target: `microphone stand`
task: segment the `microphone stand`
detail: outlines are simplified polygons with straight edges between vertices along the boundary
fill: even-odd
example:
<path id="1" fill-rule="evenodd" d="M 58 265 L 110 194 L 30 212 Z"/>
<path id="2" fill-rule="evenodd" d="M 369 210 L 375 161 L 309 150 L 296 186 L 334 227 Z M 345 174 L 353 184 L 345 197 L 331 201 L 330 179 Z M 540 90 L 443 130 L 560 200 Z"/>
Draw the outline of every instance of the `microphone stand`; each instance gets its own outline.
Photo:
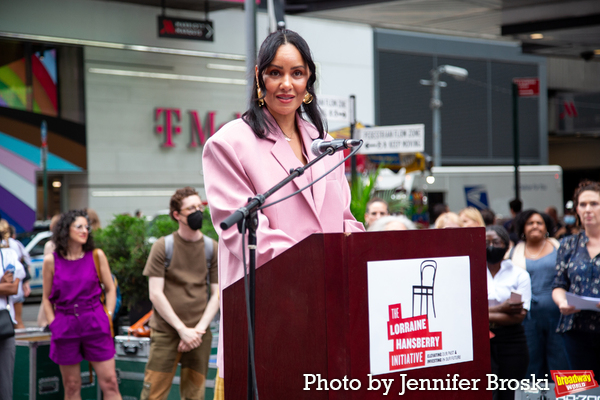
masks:
<path id="1" fill-rule="evenodd" d="M 229 229 L 237 223 L 239 232 L 243 235 L 248 231 L 249 265 L 248 277 L 249 285 L 249 296 L 247 308 L 249 308 L 248 317 L 249 318 L 248 325 L 249 332 L 248 339 L 248 359 L 249 363 L 248 368 L 248 400 L 252 400 L 254 391 L 258 389 L 255 386 L 256 378 L 254 366 L 254 342 L 255 302 L 255 279 L 256 257 L 257 240 L 256 233 L 258 226 L 257 210 L 265 203 L 266 199 L 297 177 L 303 174 L 305 170 L 309 168 L 327 155 L 333 155 L 337 150 L 330 146 L 327 150 L 305 165 L 291 170 L 289 175 L 266 192 L 248 199 L 248 203 L 234 212 L 219 225 L 223 231 Z"/>

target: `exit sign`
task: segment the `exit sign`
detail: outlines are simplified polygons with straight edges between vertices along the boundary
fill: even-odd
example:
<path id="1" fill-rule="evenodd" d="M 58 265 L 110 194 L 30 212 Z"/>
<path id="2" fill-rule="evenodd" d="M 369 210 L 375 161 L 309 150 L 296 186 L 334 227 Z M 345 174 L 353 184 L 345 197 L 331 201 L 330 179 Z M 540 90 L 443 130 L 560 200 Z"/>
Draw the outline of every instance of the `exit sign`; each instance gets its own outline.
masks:
<path id="1" fill-rule="evenodd" d="M 189 39 L 195 40 L 210 41 L 214 41 L 214 31 L 212 21 L 206 20 L 195 20 L 158 16 L 158 36 L 166 38 Z"/>
<path id="2" fill-rule="evenodd" d="M 519 97 L 533 97 L 539 95 L 539 78 L 535 77 L 530 78 L 514 78 L 513 81 L 518 87 L 518 93 Z"/>

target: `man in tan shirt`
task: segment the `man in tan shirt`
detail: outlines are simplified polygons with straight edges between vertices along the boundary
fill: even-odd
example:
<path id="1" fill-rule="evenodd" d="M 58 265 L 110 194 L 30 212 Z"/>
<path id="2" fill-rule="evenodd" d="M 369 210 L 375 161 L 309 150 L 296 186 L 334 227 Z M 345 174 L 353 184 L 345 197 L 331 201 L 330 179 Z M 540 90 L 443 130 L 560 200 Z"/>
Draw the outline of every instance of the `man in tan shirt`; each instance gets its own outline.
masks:
<path id="1" fill-rule="evenodd" d="M 180 395 L 182 399 L 204 400 L 205 383 L 212 338 L 209 325 L 219 309 L 218 286 L 217 243 L 200 232 L 203 207 L 199 194 L 192 187 L 185 187 L 176 191 L 170 202 L 170 216 L 179 223 L 179 228 L 172 236 L 172 257 L 170 263 L 166 262 L 165 237 L 158 239 L 153 245 L 143 273 L 149 277 L 149 292 L 154 312 L 150 322 L 151 332 L 151 342 L 149 358 L 147 363 L 141 399 L 157 400 L 167 398 L 171 387 L 171 383 L 178 363 L 181 363 Z M 209 266 L 205 254 L 205 240 L 213 241 L 213 255 Z M 207 293 L 210 284 L 210 299 Z"/>

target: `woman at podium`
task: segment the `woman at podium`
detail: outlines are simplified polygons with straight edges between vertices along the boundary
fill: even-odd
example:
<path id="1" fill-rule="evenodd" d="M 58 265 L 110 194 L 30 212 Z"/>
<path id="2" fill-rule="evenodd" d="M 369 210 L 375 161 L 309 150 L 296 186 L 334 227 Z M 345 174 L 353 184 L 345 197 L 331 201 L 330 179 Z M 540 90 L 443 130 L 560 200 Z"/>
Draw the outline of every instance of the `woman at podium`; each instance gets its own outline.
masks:
<path id="1" fill-rule="evenodd" d="M 221 230 L 219 224 L 255 195 L 264 193 L 289 175 L 290 170 L 304 165 L 316 157 L 309 150 L 314 139 L 332 140 L 327 134 L 323 117 L 318 108 L 315 90 L 316 70 L 307 42 L 295 32 L 284 29 L 270 34 L 261 45 L 257 59 L 249 108 L 242 117 L 227 124 L 208 140 L 203 151 L 204 182 L 213 222 L 220 237 L 219 258 L 221 291 L 243 277 L 242 238 L 237 229 Z M 313 233 L 365 231 L 362 225 L 350 213 L 350 192 L 342 164 L 331 173 L 303 192 L 273 206 L 258 212 L 256 263 L 261 266 Z M 269 198 L 268 203 L 289 195 L 316 179 L 343 159 L 342 153 L 338 153 L 325 158 Z M 219 335 L 218 375 L 223 376 L 223 342 Z"/>

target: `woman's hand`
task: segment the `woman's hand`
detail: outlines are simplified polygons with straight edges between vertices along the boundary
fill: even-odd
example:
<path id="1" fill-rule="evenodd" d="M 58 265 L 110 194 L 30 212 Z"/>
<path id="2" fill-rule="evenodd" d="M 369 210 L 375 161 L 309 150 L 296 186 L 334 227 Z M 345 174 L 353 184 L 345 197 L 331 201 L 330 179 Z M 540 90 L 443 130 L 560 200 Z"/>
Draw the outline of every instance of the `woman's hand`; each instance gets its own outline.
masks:
<path id="1" fill-rule="evenodd" d="M 496 324 L 505 326 L 519 324 L 524 320 L 527 313 L 527 310 L 523 308 L 523 303 L 510 304 L 507 300 L 501 304 L 496 306 L 489 307 L 489 321 Z"/>
<path id="2" fill-rule="evenodd" d="M 13 283 L 13 279 L 14 277 L 13 272 L 9 271 L 6 271 L 0 280 L 0 283 L 7 283 L 11 284 Z"/>
<path id="3" fill-rule="evenodd" d="M 558 307 L 562 315 L 570 315 L 579 312 L 580 310 L 575 308 L 575 306 L 569 305 L 567 301 L 565 300 L 558 305 Z"/>
<path id="4" fill-rule="evenodd" d="M 50 295 L 52 291 L 53 284 L 54 270 L 54 258 L 53 254 L 49 254 L 44 257 L 42 272 L 43 280 L 43 289 L 42 306 L 44 310 L 45 315 L 49 325 L 53 322 L 55 317 L 54 308 L 52 304 L 49 300 Z"/>
<path id="5" fill-rule="evenodd" d="M 554 288 L 552 294 L 553 300 L 558 307 L 562 315 L 570 315 L 579 312 L 580 310 L 574 307 L 569 305 L 566 296 L 566 290 L 559 288 Z"/>
<path id="6" fill-rule="evenodd" d="M 489 310 L 491 312 L 502 313 L 510 315 L 519 314 L 523 311 L 523 302 L 517 303 L 509 303 L 509 300 L 506 301 L 499 305 L 490 307 Z"/>

